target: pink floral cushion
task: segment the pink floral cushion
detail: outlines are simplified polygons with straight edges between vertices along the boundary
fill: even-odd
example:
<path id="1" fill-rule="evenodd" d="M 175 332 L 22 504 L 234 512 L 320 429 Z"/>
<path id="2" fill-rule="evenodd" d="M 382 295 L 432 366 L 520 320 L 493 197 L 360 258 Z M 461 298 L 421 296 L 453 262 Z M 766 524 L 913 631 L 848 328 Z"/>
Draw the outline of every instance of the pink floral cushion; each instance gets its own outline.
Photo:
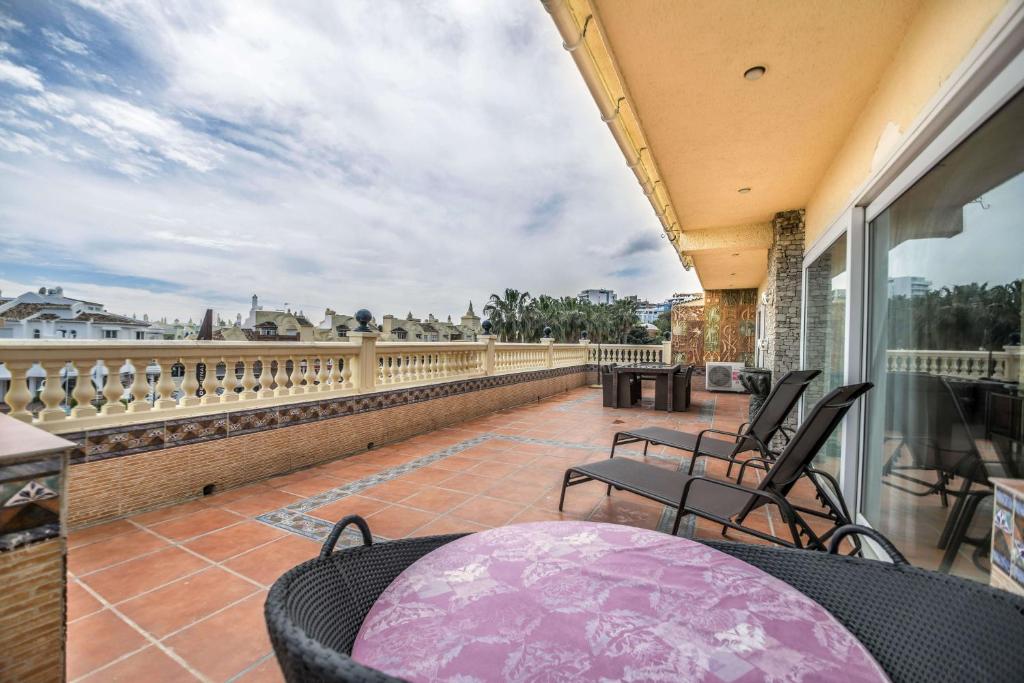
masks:
<path id="1" fill-rule="evenodd" d="M 443 546 L 410 566 L 385 590 L 364 621 L 353 650 L 354 660 L 411 681 L 563 681 L 572 680 L 681 681 L 886 681 L 885 674 L 854 637 L 823 608 L 783 582 L 746 563 L 693 541 L 626 526 L 581 522 L 546 522 L 508 526 L 474 534 Z"/>

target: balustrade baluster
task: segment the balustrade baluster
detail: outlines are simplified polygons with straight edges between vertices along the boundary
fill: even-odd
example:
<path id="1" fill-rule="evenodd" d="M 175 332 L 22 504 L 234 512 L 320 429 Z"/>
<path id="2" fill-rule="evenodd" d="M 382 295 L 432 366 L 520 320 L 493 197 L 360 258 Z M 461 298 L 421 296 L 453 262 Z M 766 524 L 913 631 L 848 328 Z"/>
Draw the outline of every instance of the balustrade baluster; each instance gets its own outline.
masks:
<path id="1" fill-rule="evenodd" d="M 129 364 L 133 367 L 133 380 L 130 388 L 131 394 L 131 402 L 127 409 L 129 413 L 145 412 L 150 410 L 151 406 L 147 399 L 150 389 L 147 376 L 148 359 L 144 360 L 137 357 L 127 359 Z"/>
<path id="2" fill-rule="evenodd" d="M 25 422 L 31 422 L 33 417 L 31 412 L 26 409 L 32 399 L 32 393 L 28 387 L 28 378 L 27 373 L 33 364 L 29 362 L 9 361 L 4 364 L 11 376 L 8 389 L 5 397 L 5 401 L 10 409 L 9 416 Z"/>
<path id="3" fill-rule="evenodd" d="M 355 387 L 352 379 L 352 370 L 351 368 L 354 358 L 353 356 L 342 356 L 344 357 L 339 357 L 342 364 L 341 373 L 341 388 L 346 390 Z"/>
<path id="4" fill-rule="evenodd" d="M 256 360 L 255 358 L 242 358 L 243 368 L 243 374 L 241 382 L 242 391 L 239 395 L 239 399 L 243 401 L 256 399 L 257 395 L 255 389 L 257 382 L 254 369 Z"/>
<path id="5" fill-rule="evenodd" d="M 38 419 L 42 421 L 52 421 L 66 419 L 66 414 L 60 405 L 65 395 L 62 385 L 60 374 L 61 366 L 55 363 L 50 366 L 57 369 L 51 374 L 42 363 L 40 365 L 45 377 L 40 397 L 45 407 L 39 412 Z"/>
<path id="6" fill-rule="evenodd" d="M 296 373 L 296 368 L 294 364 L 294 359 L 290 357 L 284 358 L 279 358 L 277 362 L 277 371 L 274 377 L 276 386 L 274 392 L 274 396 L 286 396 L 290 394 L 288 385 L 289 379 L 289 373 L 287 369 L 288 360 L 292 362 L 292 373 Z"/>
<path id="7" fill-rule="evenodd" d="M 231 360 L 227 357 L 222 357 L 221 360 L 225 365 L 225 374 L 221 384 L 224 390 L 221 397 L 222 402 L 234 402 L 239 400 L 239 394 L 235 392 L 240 383 L 237 376 L 238 366 L 242 361 Z"/>
<path id="8" fill-rule="evenodd" d="M 204 394 L 200 402 L 204 405 L 218 404 L 222 402 L 222 398 L 218 392 L 220 385 L 220 381 L 217 377 L 217 363 L 215 359 L 212 363 L 208 358 L 203 357 L 202 362 L 205 368 L 205 372 L 202 383 L 202 387 Z M 225 377 L 227 374 L 229 368 L 225 367 Z"/>
<path id="9" fill-rule="evenodd" d="M 103 359 L 104 366 L 107 371 L 106 378 L 102 392 L 105 402 L 101 410 L 101 415 L 114 415 L 126 412 L 126 406 L 121 403 L 124 392 L 120 377 L 120 368 L 122 363 L 121 359 Z"/>
<path id="10" fill-rule="evenodd" d="M 76 418 L 94 417 L 98 411 L 92 403 L 96 396 L 96 389 L 93 383 L 92 372 L 94 365 L 94 361 L 78 361 L 74 364 L 77 375 L 72 396 L 75 403 L 71 410 L 71 417 Z"/>
<path id="11" fill-rule="evenodd" d="M 199 404 L 200 400 L 197 393 L 200 386 L 197 377 L 197 361 L 190 359 L 182 359 L 182 363 L 184 367 L 184 374 L 181 386 L 181 390 L 183 394 L 177 406 L 180 409 L 195 406 Z"/>
<path id="12" fill-rule="evenodd" d="M 260 375 L 258 379 L 260 388 L 257 394 L 258 399 L 270 398 L 274 396 L 274 391 L 273 386 L 274 382 L 273 375 L 275 360 L 262 355 L 258 357 L 260 364 Z"/>
<path id="13" fill-rule="evenodd" d="M 28 387 L 28 378 L 27 374 L 34 363 L 17 361 L 6 361 L 5 365 L 11 377 L 8 389 L 5 397 L 5 401 L 10 409 L 9 416 L 25 422 L 32 422 L 33 416 L 26 408 L 32 400 L 32 393 Z"/>

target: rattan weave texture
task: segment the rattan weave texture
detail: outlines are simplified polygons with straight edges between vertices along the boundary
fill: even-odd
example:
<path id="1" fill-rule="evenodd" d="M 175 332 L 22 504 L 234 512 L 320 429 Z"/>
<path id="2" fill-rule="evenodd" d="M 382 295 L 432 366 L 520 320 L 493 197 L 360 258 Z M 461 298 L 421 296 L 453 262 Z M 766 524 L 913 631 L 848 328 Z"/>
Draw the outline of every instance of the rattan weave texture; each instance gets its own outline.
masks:
<path id="1" fill-rule="evenodd" d="M 895 683 L 937 683 L 941 681 L 994 682 L 1024 679 L 1024 599 L 959 578 L 911 567 L 818 552 L 714 541 L 707 544 L 745 561 L 790 584 L 822 605 L 863 643 Z M 340 682 L 381 683 L 401 680 L 357 663 L 348 656 L 363 620 L 380 594 L 405 568 L 430 551 L 463 535 L 449 535 L 409 539 L 344 549 L 326 557 L 309 560 L 286 573 L 271 588 L 265 606 L 265 616 L 276 655 L 288 683 Z"/>

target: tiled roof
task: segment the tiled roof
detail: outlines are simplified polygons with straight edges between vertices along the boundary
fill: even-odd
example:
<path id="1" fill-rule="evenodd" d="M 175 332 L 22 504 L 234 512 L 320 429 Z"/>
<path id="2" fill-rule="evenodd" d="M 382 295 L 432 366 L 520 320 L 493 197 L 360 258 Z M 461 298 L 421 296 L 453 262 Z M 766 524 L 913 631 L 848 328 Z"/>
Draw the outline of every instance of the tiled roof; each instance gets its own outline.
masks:
<path id="1" fill-rule="evenodd" d="M 124 316 L 102 312 L 82 312 L 77 315 L 74 320 L 86 321 L 90 320 L 95 323 L 104 323 L 117 324 L 147 327 L 149 323 L 137 320 Z"/>
<path id="2" fill-rule="evenodd" d="M 3 319 L 12 320 L 22 320 L 35 314 L 46 307 L 45 305 L 36 303 L 20 303 L 1 313 Z"/>

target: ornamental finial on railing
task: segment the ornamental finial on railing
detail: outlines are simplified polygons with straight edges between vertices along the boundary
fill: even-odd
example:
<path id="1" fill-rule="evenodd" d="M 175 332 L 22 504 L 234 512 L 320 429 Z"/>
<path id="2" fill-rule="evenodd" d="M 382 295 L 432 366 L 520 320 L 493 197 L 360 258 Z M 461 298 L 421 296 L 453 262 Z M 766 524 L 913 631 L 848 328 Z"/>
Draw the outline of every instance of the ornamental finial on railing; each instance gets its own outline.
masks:
<path id="1" fill-rule="evenodd" d="M 580 334 L 580 339 L 581 341 L 589 339 L 588 338 L 588 333 L 586 330 L 582 330 Z"/>
<path id="2" fill-rule="evenodd" d="M 552 329 L 550 326 L 545 326 L 543 329 L 543 334 L 545 338 L 549 338 L 551 337 Z"/>
<path id="3" fill-rule="evenodd" d="M 371 331 L 367 324 L 372 320 L 372 315 L 370 311 L 366 309 L 361 309 L 356 312 L 354 317 L 359 324 L 355 331 L 360 332 L 369 332 Z"/>
<path id="4" fill-rule="evenodd" d="M 491 335 L 492 324 L 489 319 L 485 319 L 482 323 L 482 327 L 485 335 Z"/>

